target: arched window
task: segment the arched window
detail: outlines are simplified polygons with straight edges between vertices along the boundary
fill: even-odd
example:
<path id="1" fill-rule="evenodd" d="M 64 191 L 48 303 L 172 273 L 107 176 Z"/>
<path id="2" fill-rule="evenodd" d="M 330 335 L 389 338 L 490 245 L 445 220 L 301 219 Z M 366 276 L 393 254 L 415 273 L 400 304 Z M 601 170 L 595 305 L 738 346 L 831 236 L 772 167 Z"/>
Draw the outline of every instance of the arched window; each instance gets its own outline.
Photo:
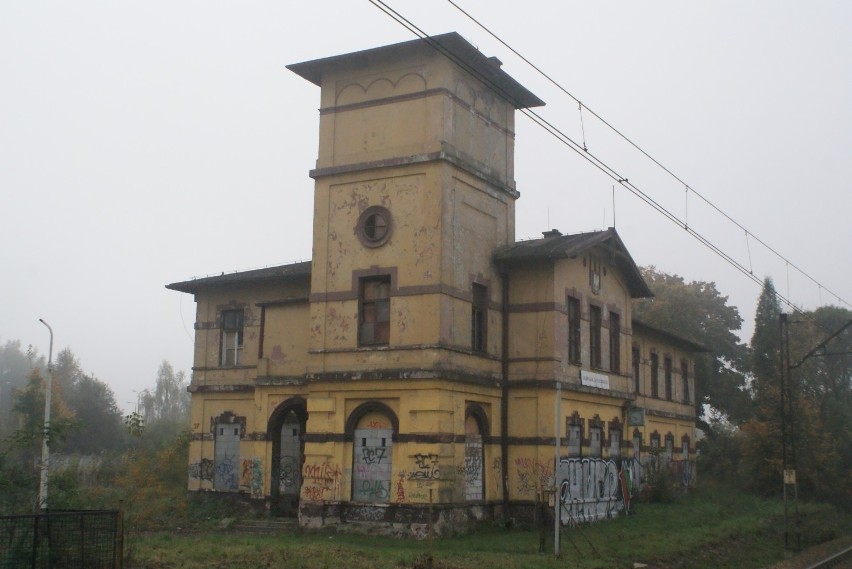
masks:
<path id="1" fill-rule="evenodd" d="M 353 446 L 352 473 L 352 502 L 385 503 L 389 501 L 391 486 L 392 454 L 393 438 L 397 424 L 395 415 L 386 405 L 376 402 L 364 404 L 354 411 L 347 425 L 347 431 L 352 432 Z"/>

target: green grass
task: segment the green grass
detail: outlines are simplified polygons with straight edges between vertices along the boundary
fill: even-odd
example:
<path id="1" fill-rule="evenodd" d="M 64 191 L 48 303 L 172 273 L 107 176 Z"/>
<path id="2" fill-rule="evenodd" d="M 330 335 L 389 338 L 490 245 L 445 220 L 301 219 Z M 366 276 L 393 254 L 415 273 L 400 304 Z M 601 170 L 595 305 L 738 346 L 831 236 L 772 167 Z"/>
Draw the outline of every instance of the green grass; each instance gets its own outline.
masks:
<path id="1" fill-rule="evenodd" d="M 783 560 L 783 505 L 780 500 L 767 500 L 719 488 L 703 488 L 670 504 L 637 504 L 631 516 L 562 531 L 562 556 L 554 557 L 552 530 L 546 531 L 546 553 L 538 553 L 540 533 L 534 530 L 506 529 L 489 522 L 481 525 L 468 535 L 434 540 L 431 552 L 435 569 L 474 569 L 627 568 L 640 561 L 658 568 L 762 568 Z M 132 558 L 128 568 L 248 568 L 281 567 L 309 569 L 327 568 L 368 569 L 425 569 L 430 551 L 429 542 L 335 533 L 331 531 L 297 531 L 293 535 L 253 536 L 207 530 L 187 533 L 156 533 L 129 536 Z M 852 533 L 852 517 L 826 505 L 800 505 L 802 546 L 809 546 Z M 789 535 L 796 536 L 791 522 Z"/>

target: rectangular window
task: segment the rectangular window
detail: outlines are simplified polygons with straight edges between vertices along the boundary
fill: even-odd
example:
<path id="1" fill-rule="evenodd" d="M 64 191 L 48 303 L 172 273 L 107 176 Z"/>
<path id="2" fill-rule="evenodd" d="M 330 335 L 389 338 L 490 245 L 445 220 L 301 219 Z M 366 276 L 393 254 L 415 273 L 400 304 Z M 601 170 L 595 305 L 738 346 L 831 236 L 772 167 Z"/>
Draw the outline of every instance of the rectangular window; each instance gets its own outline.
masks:
<path id="1" fill-rule="evenodd" d="M 682 403 L 690 403 L 689 377 L 689 373 L 688 362 L 682 359 L 681 364 L 682 388 Z"/>
<path id="2" fill-rule="evenodd" d="M 567 430 L 568 432 L 568 451 L 570 457 L 579 457 L 581 453 L 581 436 L 582 434 L 580 425 L 569 425 Z"/>
<path id="3" fill-rule="evenodd" d="M 593 368 L 601 368 L 601 361 L 602 357 L 601 350 L 601 329 L 602 321 L 601 308 L 590 304 L 589 310 L 590 322 L 590 366 Z"/>
<path id="4" fill-rule="evenodd" d="M 658 380 L 658 375 L 659 361 L 658 356 L 655 352 L 650 355 L 651 363 L 651 373 L 650 377 L 651 385 L 651 397 L 659 397 Z"/>
<path id="5" fill-rule="evenodd" d="M 665 391 L 665 397 L 668 401 L 673 399 L 673 390 L 672 375 L 673 371 L 672 366 L 672 359 L 669 357 L 664 357 L 664 369 Z"/>
<path id="6" fill-rule="evenodd" d="M 620 458 L 621 440 L 621 434 L 618 430 L 610 429 L 610 448 L 609 453 L 611 459 L 615 459 Z"/>
<path id="7" fill-rule="evenodd" d="M 366 278 L 361 280 L 359 324 L 359 346 L 377 346 L 389 344 L 390 321 L 390 275 Z"/>
<path id="8" fill-rule="evenodd" d="M 471 340 L 472 350 L 478 352 L 485 352 L 487 349 L 487 287 L 474 283 L 472 287 L 471 331 Z"/>
<path id="9" fill-rule="evenodd" d="M 567 297 L 568 324 L 568 355 L 570 363 L 581 364 L 581 318 L 580 303 L 579 299 L 572 297 Z"/>
<path id="10" fill-rule="evenodd" d="M 634 383 L 634 393 L 640 393 L 640 351 L 638 346 L 633 346 L 632 349 L 633 381 Z"/>
<path id="11" fill-rule="evenodd" d="M 601 445 L 602 429 L 599 427 L 589 427 L 589 456 L 593 458 L 601 458 Z"/>
<path id="12" fill-rule="evenodd" d="M 620 372 L 620 318 L 619 314 L 610 311 L 610 328 L 609 332 L 610 346 L 610 370 L 616 373 Z"/>
<path id="13" fill-rule="evenodd" d="M 221 312 L 221 341 L 220 366 L 236 366 L 240 365 L 242 360 L 243 340 L 244 314 L 243 310 L 226 310 Z"/>

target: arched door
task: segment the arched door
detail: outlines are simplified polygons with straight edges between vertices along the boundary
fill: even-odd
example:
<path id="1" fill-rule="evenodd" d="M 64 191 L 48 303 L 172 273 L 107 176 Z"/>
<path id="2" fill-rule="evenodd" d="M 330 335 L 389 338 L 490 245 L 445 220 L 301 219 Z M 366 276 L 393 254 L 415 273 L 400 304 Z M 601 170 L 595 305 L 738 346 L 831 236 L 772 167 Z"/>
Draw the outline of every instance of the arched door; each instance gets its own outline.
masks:
<path id="1" fill-rule="evenodd" d="M 289 400 L 277 408 L 270 420 L 269 432 L 273 445 L 272 451 L 271 504 L 273 513 L 282 516 L 297 516 L 302 480 L 302 472 L 304 452 L 304 434 L 307 415 L 303 400 Z"/>

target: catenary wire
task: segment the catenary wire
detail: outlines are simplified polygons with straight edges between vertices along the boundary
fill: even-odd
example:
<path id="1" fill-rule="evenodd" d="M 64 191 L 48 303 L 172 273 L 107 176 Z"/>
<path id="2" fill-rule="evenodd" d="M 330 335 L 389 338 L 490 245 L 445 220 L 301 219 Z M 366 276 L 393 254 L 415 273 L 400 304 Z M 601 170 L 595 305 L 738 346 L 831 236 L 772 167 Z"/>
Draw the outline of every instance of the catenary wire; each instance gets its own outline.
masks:
<path id="1" fill-rule="evenodd" d="M 823 285 L 813 277 L 757 236 L 688 184 L 684 180 L 647 152 L 617 128 L 585 104 L 539 67 L 516 50 L 486 26 L 452 0 L 446 1 L 533 69 L 549 82 L 562 92 L 580 105 L 580 110 L 584 109 L 603 124 L 674 179 L 683 184 L 688 192 L 690 191 L 710 207 L 753 239 L 788 265 L 821 289 L 824 289 L 842 303 L 852 307 L 850 303 Z"/>
<path id="2" fill-rule="evenodd" d="M 686 231 L 698 241 L 762 288 L 766 288 L 765 283 L 751 271 L 703 235 L 691 228 L 674 214 L 595 155 L 536 112 L 526 108 L 520 108 L 520 112 L 564 145 L 586 160 L 603 173 L 611 178 L 659 213 Z M 500 94 L 507 100 L 512 101 L 513 97 L 507 93 L 499 86 L 462 60 L 452 52 L 430 37 L 426 32 L 381 0 L 369 0 L 369 2 L 459 66 Z M 793 311 L 812 320 L 811 316 L 806 313 L 776 289 L 774 293 L 775 297 Z"/>

